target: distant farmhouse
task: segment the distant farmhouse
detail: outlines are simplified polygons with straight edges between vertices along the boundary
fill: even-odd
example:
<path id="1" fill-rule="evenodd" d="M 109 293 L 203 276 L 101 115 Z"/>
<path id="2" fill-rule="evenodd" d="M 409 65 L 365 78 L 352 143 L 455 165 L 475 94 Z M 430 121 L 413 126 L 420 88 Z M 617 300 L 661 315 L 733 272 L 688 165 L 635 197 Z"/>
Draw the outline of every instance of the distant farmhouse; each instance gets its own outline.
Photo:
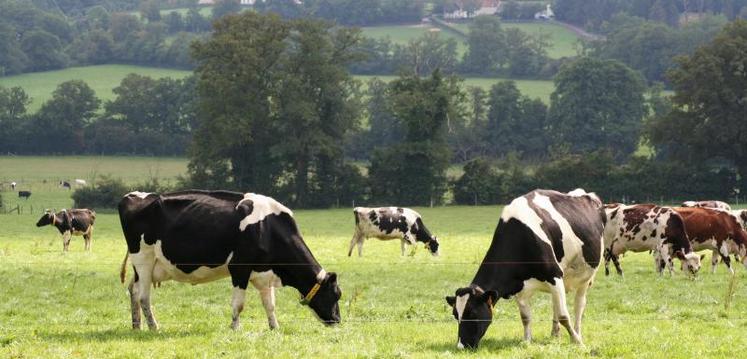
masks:
<path id="1" fill-rule="evenodd" d="M 550 4 L 547 4 L 546 9 L 542 11 L 535 13 L 534 18 L 538 20 L 549 20 L 554 19 L 555 16 Z"/>
<path id="2" fill-rule="evenodd" d="M 465 19 L 483 15 L 493 15 L 497 14 L 501 5 L 501 0 L 482 0 L 478 9 L 468 9 L 464 0 L 456 0 L 453 4 L 453 11 L 449 12 L 444 12 L 443 17 L 446 19 Z"/>

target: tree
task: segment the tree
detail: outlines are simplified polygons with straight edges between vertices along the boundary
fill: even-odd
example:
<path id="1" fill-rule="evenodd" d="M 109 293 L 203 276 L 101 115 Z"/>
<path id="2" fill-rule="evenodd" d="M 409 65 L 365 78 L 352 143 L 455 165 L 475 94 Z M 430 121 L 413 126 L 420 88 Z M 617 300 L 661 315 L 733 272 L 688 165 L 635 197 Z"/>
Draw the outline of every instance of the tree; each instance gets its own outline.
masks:
<path id="1" fill-rule="evenodd" d="M 366 94 L 368 99 L 367 106 L 368 123 L 370 128 L 365 137 L 369 149 L 374 149 L 378 147 L 384 148 L 399 142 L 404 138 L 404 130 L 403 126 L 394 115 L 389 107 L 387 90 L 389 84 L 377 78 L 373 78 L 368 83 L 368 88 Z"/>
<path id="2" fill-rule="evenodd" d="M 183 30 L 185 27 L 184 19 L 180 13 L 176 11 L 169 12 L 164 21 L 166 24 L 169 33 L 173 34 Z"/>
<path id="3" fill-rule="evenodd" d="M 404 142 L 387 148 L 374 151 L 369 169 L 369 174 L 372 185 L 371 189 L 373 200 L 380 202 L 395 202 L 410 205 L 425 205 L 442 202 L 446 186 L 446 172 L 450 161 L 450 153 L 446 139 L 450 119 L 454 119 L 462 115 L 461 103 L 463 95 L 457 81 L 452 78 L 443 78 L 437 69 L 428 79 L 412 75 L 404 75 L 391 82 L 389 90 L 389 99 L 392 112 L 402 123 L 405 133 Z"/>
<path id="4" fill-rule="evenodd" d="M 456 48 L 457 44 L 455 40 L 450 38 L 446 39 L 440 37 L 438 33 L 428 32 L 420 37 L 409 41 L 406 45 L 396 47 L 393 61 L 400 67 L 400 70 L 411 72 L 422 76 L 426 76 L 439 68 L 444 73 L 454 73 L 458 61 Z"/>
<path id="5" fill-rule="evenodd" d="M 521 153 L 528 157 L 538 157 L 544 154 L 551 141 L 547 132 L 547 109 L 540 99 L 533 99 L 521 95 L 514 81 L 504 81 L 496 84 L 492 87 L 487 101 L 489 108 L 486 125 L 482 135 L 486 151 L 494 156 L 502 156 L 512 152 Z"/>
<path id="6" fill-rule="evenodd" d="M 649 18 L 652 20 L 657 21 L 668 24 L 670 26 L 677 26 L 679 22 L 679 11 L 675 3 L 675 0 L 656 0 L 656 2 L 651 6 Z"/>
<path id="7" fill-rule="evenodd" d="M 612 149 L 616 158 L 621 159 L 635 151 L 639 142 L 639 137 L 642 119 L 646 112 L 644 93 L 645 87 L 643 81 L 638 74 L 620 62 L 613 60 L 603 60 L 585 57 L 564 66 L 554 79 L 556 90 L 551 94 L 550 119 L 550 131 L 560 142 L 570 145 L 573 151 L 589 151 L 601 148 Z"/>
<path id="8" fill-rule="evenodd" d="M 26 70 L 35 71 L 42 71 L 63 68 L 67 66 L 68 58 L 63 49 L 63 45 L 58 37 L 42 30 L 35 30 L 26 34 L 23 38 L 20 46 L 30 62 L 26 67 Z"/>
<path id="9" fill-rule="evenodd" d="M 54 91 L 50 100 L 44 103 L 34 118 L 34 131 L 37 138 L 36 143 L 41 145 L 39 150 L 48 153 L 80 153 L 85 147 L 85 142 L 83 136 L 85 126 L 91 123 L 100 104 L 100 100 L 96 97 L 94 91 L 84 82 L 80 80 L 71 80 L 60 84 Z"/>
<path id="10" fill-rule="evenodd" d="M 737 20 L 727 25 L 713 41 L 697 49 L 691 56 L 677 58 L 678 67 L 671 70 L 667 75 L 672 84 L 675 94 L 672 99 L 673 107 L 669 113 L 655 120 L 648 129 L 647 135 L 657 148 L 665 147 L 672 157 L 689 162 L 698 162 L 714 158 L 722 158 L 731 162 L 738 170 L 741 180 L 740 187 L 747 190 L 747 131 L 745 91 L 747 87 L 747 76 L 745 72 L 747 65 L 747 21 Z"/>
<path id="11" fill-rule="evenodd" d="M 161 21 L 160 6 L 156 0 L 144 0 L 140 6 L 140 10 L 141 16 L 149 22 L 156 22 Z"/>
<path id="12" fill-rule="evenodd" d="M 466 70 L 473 73 L 484 74 L 495 73 L 506 63 L 505 42 L 505 36 L 499 21 L 496 17 L 484 16 L 477 16 L 471 25 L 467 41 L 469 48 L 464 60 L 464 65 Z"/>
<path id="13" fill-rule="evenodd" d="M 356 59 L 355 49 L 360 36 L 358 30 L 334 27 L 330 24 L 314 20 L 285 21 L 275 14 L 264 15 L 253 12 L 245 12 L 238 15 L 225 17 L 215 22 L 213 37 L 193 46 L 200 97 L 200 120 L 190 156 L 190 174 L 194 182 L 202 181 L 207 186 L 218 185 L 276 194 L 284 201 L 300 206 L 327 206 L 340 199 L 334 192 L 341 187 L 341 181 L 350 174 L 342 158 L 343 137 L 357 125 L 357 84 L 346 70 L 346 66 Z"/>
<path id="14" fill-rule="evenodd" d="M 215 4 L 212 9 L 212 18 L 215 20 L 229 14 L 237 13 L 241 10 L 241 6 L 239 0 L 218 0 Z"/>
<path id="15" fill-rule="evenodd" d="M 17 152 L 22 148 L 21 143 L 21 128 L 26 119 L 26 115 L 27 107 L 30 103 L 30 99 L 23 89 L 19 87 L 8 88 L 0 87 L 0 140 L 3 144 L 0 144 L 0 151 L 7 153 L 10 152 Z"/>

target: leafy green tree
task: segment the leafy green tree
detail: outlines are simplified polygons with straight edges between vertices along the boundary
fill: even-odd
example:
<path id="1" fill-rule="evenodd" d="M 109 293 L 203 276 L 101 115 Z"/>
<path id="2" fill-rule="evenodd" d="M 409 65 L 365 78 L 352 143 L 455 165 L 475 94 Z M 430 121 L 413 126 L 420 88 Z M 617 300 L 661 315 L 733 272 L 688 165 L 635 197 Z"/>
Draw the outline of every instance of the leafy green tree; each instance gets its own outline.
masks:
<path id="1" fill-rule="evenodd" d="M 79 153 L 85 149 L 85 141 L 83 137 L 85 126 L 91 123 L 100 105 L 100 101 L 95 95 L 94 91 L 84 82 L 80 80 L 71 80 L 60 84 L 54 91 L 50 100 L 44 103 L 34 118 L 34 131 L 41 151 L 49 153 Z"/>
<path id="2" fill-rule="evenodd" d="M 30 98 L 21 87 L 4 88 L 0 86 L 0 139 L 2 143 L 0 145 L 0 151 L 7 153 L 18 153 L 22 148 L 22 135 L 21 133 L 22 127 L 26 120 L 27 107 L 30 103 Z"/>
<path id="3" fill-rule="evenodd" d="M 149 22 L 156 22 L 161 21 L 160 6 L 156 0 L 144 0 L 140 6 L 140 10 L 141 16 Z"/>
<path id="4" fill-rule="evenodd" d="M 28 58 L 21 48 L 20 43 L 17 38 L 16 31 L 10 25 L 0 22 L 0 76 L 14 74 L 22 72 L 25 68 L 29 61 Z"/>
<path id="5" fill-rule="evenodd" d="M 646 111 L 644 95 L 645 87 L 640 75 L 618 61 L 597 59 L 585 57 L 563 67 L 554 80 L 556 88 L 551 96 L 550 117 L 550 130 L 560 143 L 568 143 L 573 151 L 589 151 L 601 148 L 613 149 L 615 158 L 621 159 L 634 152 L 639 142 L 641 124 Z"/>
<path id="6" fill-rule="evenodd" d="M 21 47 L 30 62 L 26 67 L 27 70 L 34 71 L 42 71 L 63 68 L 67 66 L 68 58 L 64 52 L 63 45 L 58 37 L 42 30 L 34 30 L 24 35 L 21 43 Z"/>
<path id="7" fill-rule="evenodd" d="M 109 30 L 115 42 L 118 43 L 124 42 L 127 38 L 135 35 L 142 28 L 142 24 L 136 16 L 124 13 L 114 13 L 111 17 Z"/>
<path id="8" fill-rule="evenodd" d="M 211 26 L 210 21 L 201 15 L 198 8 L 190 8 L 188 11 L 184 21 L 184 26 L 186 31 L 198 33 L 201 32 L 209 31 Z"/>
<path id="9" fill-rule="evenodd" d="M 80 37 L 73 41 L 68 50 L 70 57 L 80 64 L 102 64 L 110 62 L 113 58 L 115 45 L 111 36 L 108 32 L 100 30 L 92 30 L 85 33 Z"/>
<path id="10" fill-rule="evenodd" d="M 524 77 L 533 75 L 539 73 L 548 60 L 547 49 L 550 45 L 548 34 L 541 34 L 537 36 L 530 35 L 518 29 L 509 29 L 505 31 L 506 54 L 506 58 L 509 68 L 509 75 L 517 77 Z"/>
<path id="11" fill-rule="evenodd" d="M 185 29 L 185 23 L 183 17 L 179 12 L 175 11 L 170 11 L 166 16 L 164 20 L 166 24 L 169 33 L 176 33 Z"/>
<path id="12" fill-rule="evenodd" d="M 400 203 L 408 205 L 425 205 L 442 202 L 446 186 L 446 171 L 451 160 L 446 137 L 450 119 L 462 116 L 461 106 L 463 95 L 457 81 L 452 78 L 443 78 L 439 71 L 435 71 L 428 79 L 412 75 L 404 75 L 390 83 L 389 98 L 392 113 L 402 122 L 405 133 L 405 142 L 375 151 L 372 157 L 369 172 L 373 200 L 379 202 Z"/>
<path id="13" fill-rule="evenodd" d="M 675 2 L 675 0 L 656 0 L 656 2 L 651 6 L 649 18 L 652 20 L 668 24 L 670 26 L 677 26 L 679 22 L 679 11 Z"/>
<path id="14" fill-rule="evenodd" d="M 550 139 L 547 129 L 547 109 L 540 99 L 533 99 L 521 95 L 514 81 L 504 81 L 496 84 L 492 87 L 488 99 L 489 111 L 487 115 L 487 122 L 485 128 L 482 132 L 484 145 L 487 153 L 499 157 L 511 152 L 517 152 L 529 157 L 538 157 L 544 154 L 550 143 Z"/>
<path id="15" fill-rule="evenodd" d="M 425 76 L 438 69 L 445 73 L 453 73 L 456 69 L 458 61 L 456 40 L 449 38 L 448 39 L 441 37 L 438 33 L 428 32 L 418 38 L 410 40 L 407 44 L 396 48 L 393 60 L 401 70 L 415 73 L 421 76 Z"/>
<path id="16" fill-rule="evenodd" d="M 469 35 L 467 41 L 469 47 L 464 59 L 464 65 L 466 70 L 470 72 L 479 74 L 494 73 L 501 69 L 507 60 L 505 35 L 497 18 L 488 16 L 478 16 L 470 25 Z"/>
<path id="17" fill-rule="evenodd" d="M 747 189 L 747 131 L 745 91 L 747 87 L 747 77 L 744 72 L 747 67 L 747 21 L 738 20 L 727 25 L 713 41 L 699 48 L 690 56 L 677 58 L 678 66 L 667 74 L 676 94 L 672 97 L 673 109 L 669 113 L 654 121 L 648 129 L 648 136 L 658 149 L 665 148 L 673 157 L 689 162 L 698 162 L 713 158 L 722 158 L 731 161 L 736 167 L 740 175 L 742 189 Z"/>
<path id="18" fill-rule="evenodd" d="M 368 122 L 370 129 L 365 136 L 369 148 L 372 149 L 378 147 L 387 147 L 401 141 L 404 137 L 404 130 L 403 126 L 394 115 L 389 107 L 388 98 L 388 84 L 377 78 L 373 78 L 368 83 L 368 88 L 366 94 L 368 99 L 367 108 Z"/>
<path id="19" fill-rule="evenodd" d="M 215 4 L 212 9 L 212 18 L 215 20 L 229 14 L 237 13 L 241 10 L 241 6 L 239 0 L 218 0 Z"/>
<path id="20" fill-rule="evenodd" d="M 470 161 L 463 166 L 464 173 L 454 184 L 454 199 L 457 204 L 474 205 L 482 205 L 498 203 L 501 178 L 497 171 L 487 159 L 483 158 L 477 158 Z"/>

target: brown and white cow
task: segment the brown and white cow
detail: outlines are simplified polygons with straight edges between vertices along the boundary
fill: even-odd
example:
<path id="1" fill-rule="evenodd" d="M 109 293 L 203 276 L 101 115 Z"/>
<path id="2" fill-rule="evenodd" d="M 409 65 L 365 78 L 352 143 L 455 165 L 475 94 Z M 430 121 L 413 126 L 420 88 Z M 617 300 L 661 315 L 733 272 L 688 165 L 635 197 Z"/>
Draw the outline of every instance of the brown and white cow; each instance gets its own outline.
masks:
<path id="1" fill-rule="evenodd" d="M 653 251 L 656 271 L 661 274 L 665 266 L 669 269 L 670 276 L 673 272 L 673 259 L 677 257 L 682 263 L 682 269 L 694 276 L 701 267 L 701 259 L 693 250 L 687 235 L 682 217 L 671 208 L 658 206 L 653 204 L 624 205 L 620 204 L 609 204 L 605 206 L 606 221 L 604 233 L 605 253 L 605 274 L 609 275 L 609 260 L 613 262 L 619 275 L 623 273 L 618 260 L 619 256 L 627 251 L 639 252 Z"/>
<path id="2" fill-rule="evenodd" d="M 358 255 L 362 257 L 362 247 L 365 240 L 371 236 L 382 240 L 401 239 L 401 255 L 405 256 L 405 248 L 407 244 L 414 246 L 410 255 L 415 253 L 417 241 L 424 243 L 434 257 L 439 255 L 439 243 L 437 237 L 433 236 L 425 226 L 419 213 L 409 208 L 395 207 L 385 207 L 375 208 L 357 207 L 353 210 L 356 224 L 355 232 L 350 243 L 348 256 L 351 256 L 354 246 L 358 245 Z"/>
<path id="3" fill-rule="evenodd" d="M 682 203 L 682 207 L 705 208 L 718 209 L 722 210 L 731 211 L 730 205 L 722 201 L 712 200 L 707 200 L 705 201 L 686 201 Z"/>
<path id="4" fill-rule="evenodd" d="M 747 234 L 735 217 L 729 212 L 704 208 L 689 208 L 681 207 L 675 209 L 684 219 L 688 237 L 695 251 L 704 250 L 711 250 L 715 253 L 711 260 L 712 266 L 712 272 L 714 272 L 719 258 L 723 259 L 724 263 L 732 274 L 734 273 L 729 256 L 733 254 L 738 256 L 747 268 Z"/>
<path id="5" fill-rule="evenodd" d="M 88 251 L 91 249 L 91 243 L 94 223 L 96 214 L 95 211 L 88 209 L 65 209 L 56 213 L 48 210 L 39 220 L 35 226 L 40 227 L 47 225 L 54 225 L 63 236 L 63 250 L 68 251 L 70 241 L 73 235 L 82 235 L 85 242 L 85 250 Z"/>

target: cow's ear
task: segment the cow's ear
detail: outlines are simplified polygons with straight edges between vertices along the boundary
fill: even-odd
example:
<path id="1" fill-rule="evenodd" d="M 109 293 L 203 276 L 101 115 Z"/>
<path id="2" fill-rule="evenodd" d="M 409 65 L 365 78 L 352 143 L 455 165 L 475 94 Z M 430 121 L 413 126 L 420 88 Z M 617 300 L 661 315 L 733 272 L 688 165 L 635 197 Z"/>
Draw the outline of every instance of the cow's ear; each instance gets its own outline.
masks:
<path id="1" fill-rule="evenodd" d="M 452 307 L 454 307 L 455 306 L 456 298 L 455 296 L 446 296 L 445 299 L 448 304 Z"/>
<path id="2" fill-rule="evenodd" d="M 482 294 L 482 299 L 492 308 L 498 300 L 498 295 L 497 291 L 493 290 L 491 290 Z"/>
<path id="3" fill-rule="evenodd" d="M 324 283 L 331 284 L 336 284 L 337 282 L 337 274 L 334 272 L 329 272 L 324 282 Z"/>
<path id="4" fill-rule="evenodd" d="M 681 250 L 675 251 L 674 256 L 680 260 L 684 260 L 686 259 L 684 253 Z"/>

